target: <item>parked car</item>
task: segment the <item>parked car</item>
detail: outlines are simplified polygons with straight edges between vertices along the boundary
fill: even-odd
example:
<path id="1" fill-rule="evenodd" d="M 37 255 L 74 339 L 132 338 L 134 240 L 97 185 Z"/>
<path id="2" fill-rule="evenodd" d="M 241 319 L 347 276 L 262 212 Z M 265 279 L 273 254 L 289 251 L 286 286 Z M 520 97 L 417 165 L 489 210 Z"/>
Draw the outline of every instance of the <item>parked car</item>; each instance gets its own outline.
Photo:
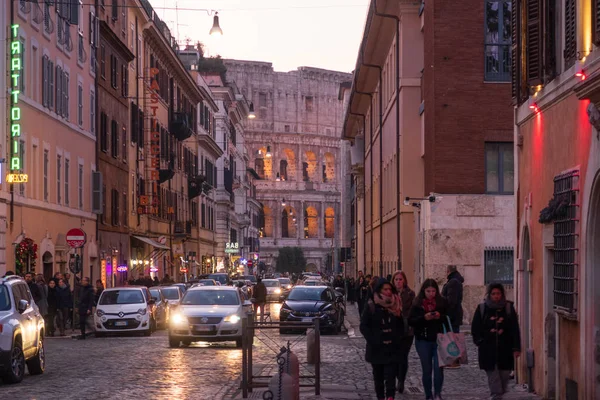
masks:
<path id="1" fill-rule="evenodd" d="M 24 379 L 26 365 L 30 375 L 38 375 L 43 373 L 45 369 L 45 354 L 44 341 L 45 329 L 44 320 L 40 313 L 38 308 L 33 299 L 25 280 L 15 275 L 0 278 L 0 375 L 5 383 L 19 383 Z"/>
<path id="2" fill-rule="evenodd" d="M 163 295 L 161 287 L 151 287 L 150 292 L 152 298 L 155 302 L 154 306 L 154 312 L 157 326 L 159 329 L 163 329 L 167 327 L 169 318 L 170 307 L 168 301 Z"/>
<path id="3" fill-rule="evenodd" d="M 267 291 L 267 302 L 279 302 L 283 293 L 282 289 L 281 284 L 278 279 L 263 279 L 262 282 L 266 287 Z"/>
<path id="4" fill-rule="evenodd" d="M 335 291 L 329 287 L 323 285 L 321 286 L 294 286 L 280 308 L 280 322 L 311 322 L 315 318 L 319 318 L 321 329 L 339 333 L 344 323 L 345 309 L 343 302 L 343 296 L 337 295 Z M 286 333 L 287 329 L 281 328 L 279 333 Z"/>
<path id="5" fill-rule="evenodd" d="M 174 306 L 178 304 L 183 296 L 184 295 L 179 288 L 179 287 L 173 285 L 173 286 L 160 287 L 160 289 L 165 298 L 168 302 L 170 306 Z"/>
<path id="6" fill-rule="evenodd" d="M 247 275 L 240 277 L 251 282 L 252 285 L 256 285 L 257 284 L 257 280 L 255 275 Z"/>
<path id="7" fill-rule="evenodd" d="M 155 323 L 155 317 L 153 314 L 153 307 L 155 303 L 148 288 L 141 286 L 128 286 L 124 287 L 108 288 L 101 293 L 94 317 L 94 321 L 96 328 L 96 336 L 101 336 L 107 333 L 113 332 L 138 332 L 150 337 Z"/>
<path id="8" fill-rule="evenodd" d="M 221 342 L 226 341 L 235 341 L 237 347 L 241 347 L 242 341 L 241 319 L 250 311 L 252 306 L 251 302 L 242 300 L 236 287 L 224 286 L 191 287 L 184 296 L 180 304 L 171 316 L 169 327 L 169 347 L 179 347 L 181 342 L 186 346 L 195 341 Z"/>

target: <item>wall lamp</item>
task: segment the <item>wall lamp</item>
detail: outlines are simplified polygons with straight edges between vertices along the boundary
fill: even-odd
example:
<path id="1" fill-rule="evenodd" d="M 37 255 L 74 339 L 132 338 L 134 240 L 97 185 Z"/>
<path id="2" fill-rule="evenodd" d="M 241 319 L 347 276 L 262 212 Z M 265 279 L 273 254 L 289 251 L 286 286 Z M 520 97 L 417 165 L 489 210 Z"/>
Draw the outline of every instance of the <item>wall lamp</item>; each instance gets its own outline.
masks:
<path id="1" fill-rule="evenodd" d="M 271 147 L 269 146 L 267 146 L 267 148 L 265 156 L 268 158 L 272 157 L 271 151 Z"/>
<path id="2" fill-rule="evenodd" d="M 428 201 L 433 204 L 436 200 L 436 196 L 432 195 L 430 195 L 430 196 L 422 198 L 412 197 L 405 197 L 404 201 L 404 205 L 407 206 L 411 205 L 412 200 L 413 201 Z M 419 206 L 419 204 L 417 203 L 412 203 L 413 206 Z"/>
<path id="3" fill-rule="evenodd" d="M 284 208 L 286 205 L 286 203 L 285 198 L 282 198 L 281 206 L 282 205 Z"/>
<path id="4" fill-rule="evenodd" d="M 250 119 L 255 119 L 256 117 L 256 115 L 254 110 L 254 106 L 252 102 L 250 102 L 249 107 L 249 112 L 247 118 Z"/>

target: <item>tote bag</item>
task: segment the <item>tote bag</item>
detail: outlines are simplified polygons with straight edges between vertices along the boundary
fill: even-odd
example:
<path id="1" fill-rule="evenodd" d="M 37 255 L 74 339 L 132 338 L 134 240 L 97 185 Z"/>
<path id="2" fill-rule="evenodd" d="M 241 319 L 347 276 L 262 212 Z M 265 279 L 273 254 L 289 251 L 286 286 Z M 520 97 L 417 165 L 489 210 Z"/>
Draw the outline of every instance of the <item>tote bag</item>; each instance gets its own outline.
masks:
<path id="1" fill-rule="evenodd" d="M 458 361 L 462 364 L 468 364 L 468 358 L 465 337 L 463 333 L 452 333 L 452 326 L 449 317 L 446 317 L 451 331 L 448 332 L 445 325 L 443 325 L 443 333 L 439 333 L 437 339 L 438 348 L 437 349 L 439 365 L 442 366 L 448 366 L 453 364 Z"/>

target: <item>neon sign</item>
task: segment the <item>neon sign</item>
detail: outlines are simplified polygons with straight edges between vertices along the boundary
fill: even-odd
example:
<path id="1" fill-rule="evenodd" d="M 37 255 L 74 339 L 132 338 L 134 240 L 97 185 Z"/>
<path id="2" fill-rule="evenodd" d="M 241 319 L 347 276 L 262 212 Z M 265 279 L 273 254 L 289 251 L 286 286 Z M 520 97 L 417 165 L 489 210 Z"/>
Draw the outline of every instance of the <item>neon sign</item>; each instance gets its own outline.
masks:
<path id="1" fill-rule="evenodd" d="M 19 39 L 18 35 L 19 25 L 15 24 L 11 26 L 12 39 L 10 47 L 11 51 L 10 56 L 11 98 L 10 121 L 10 127 L 12 142 L 10 157 L 10 171 L 6 179 L 8 183 L 24 183 L 28 182 L 28 175 L 22 172 L 22 164 L 20 144 L 21 130 L 21 109 L 19 103 L 21 71 L 22 67 L 22 44 Z"/>

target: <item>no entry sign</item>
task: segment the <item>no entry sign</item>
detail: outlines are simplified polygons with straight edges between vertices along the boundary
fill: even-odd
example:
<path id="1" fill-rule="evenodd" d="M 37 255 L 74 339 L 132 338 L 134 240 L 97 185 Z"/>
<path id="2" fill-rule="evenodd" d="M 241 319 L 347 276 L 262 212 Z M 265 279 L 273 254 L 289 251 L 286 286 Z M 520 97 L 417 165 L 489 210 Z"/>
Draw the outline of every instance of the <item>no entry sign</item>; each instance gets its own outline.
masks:
<path id="1" fill-rule="evenodd" d="M 83 246 L 86 242 L 86 235 L 84 231 L 78 228 L 75 228 L 68 231 L 66 237 L 67 244 L 72 248 L 79 248 Z"/>

